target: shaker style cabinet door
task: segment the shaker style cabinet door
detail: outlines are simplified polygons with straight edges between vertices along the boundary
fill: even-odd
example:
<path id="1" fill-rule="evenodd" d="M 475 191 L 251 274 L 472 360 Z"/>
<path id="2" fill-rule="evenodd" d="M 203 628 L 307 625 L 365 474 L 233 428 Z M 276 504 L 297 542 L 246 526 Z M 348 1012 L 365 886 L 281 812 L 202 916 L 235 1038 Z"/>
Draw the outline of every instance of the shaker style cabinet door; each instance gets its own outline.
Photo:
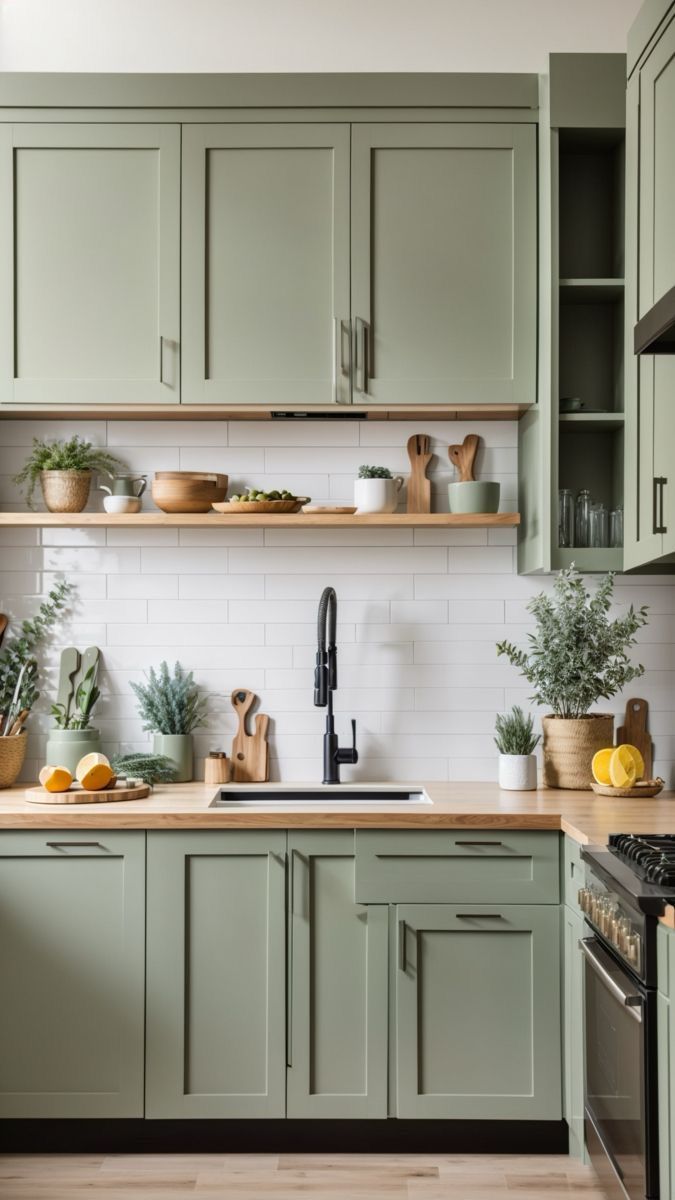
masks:
<path id="1" fill-rule="evenodd" d="M 385 1118 L 387 1114 L 388 973 L 388 906 L 355 904 L 354 832 L 333 831 L 289 835 L 289 944 L 290 968 L 288 1060 L 288 1118 Z"/>
<path id="2" fill-rule="evenodd" d="M 355 333 L 354 403 L 372 402 L 385 404 L 530 403 L 536 399 L 536 277 L 537 199 L 535 126 L 500 124 L 366 124 L 354 126 L 352 148 L 352 311 Z"/>
<path id="3" fill-rule="evenodd" d="M 28 124 L 0 127 L 0 398 L 6 402 L 61 406 L 80 404 L 165 404 L 179 401 L 180 132 L 177 125 Z"/>
<path id="4" fill-rule="evenodd" d="M 350 401 L 349 336 L 349 125 L 311 124 L 222 124 L 185 126 L 183 137 L 182 283 L 183 346 L 183 400 L 187 403 L 247 404 L 308 406 Z"/>
<path id="5" fill-rule="evenodd" d="M 562 907 L 564 981 L 563 996 L 564 1114 L 569 1130 L 569 1153 L 575 1157 L 583 1159 L 585 1155 L 584 1126 L 584 1057 L 583 962 L 579 942 L 584 936 L 584 921 L 580 915 L 566 905 Z"/>
<path id="6" fill-rule="evenodd" d="M 406 905 L 397 907 L 396 1026 L 396 1116 L 403 1118 L 501 1119 L 559 1120 L 562 1116 L 559 983 L 560 973 L 560 918 L 558 906 L 482 905 Z"/>
<path id="7" fill-rule="evenodd" d="M 152 1118 L 232 1118 L 283 1117 L 285 1113 L 285 832 L 205 831 L 190 833 L 152 832 L 148 834 L 146 1077 L 146 1116 Z"/>
<path id="8" fill-rule="evenodd" d="M 144 1036 L 145 874 L 145 833 L 70 830 L 42 832 L 8 832 L 0 834 L 0 958 L 2 981 L 0 996 L 0 1118 L 138 1118 L 143 1116 Z"/>

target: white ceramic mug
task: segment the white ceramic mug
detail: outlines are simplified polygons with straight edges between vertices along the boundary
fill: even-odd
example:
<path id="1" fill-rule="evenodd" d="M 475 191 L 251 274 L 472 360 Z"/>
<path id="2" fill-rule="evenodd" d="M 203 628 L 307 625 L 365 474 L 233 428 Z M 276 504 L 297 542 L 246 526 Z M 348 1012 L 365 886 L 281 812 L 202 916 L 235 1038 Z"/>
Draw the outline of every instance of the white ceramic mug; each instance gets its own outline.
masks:
<path id="1" fill-rule="evenodd" d="M 136 513 L 140 511 L 141 507 L 141 501 L 139 497 L 120 495 L 108 495 L 103 498 L 103 504 L 106 512 L 112 514 Z"/>
<path id="2" fill-rule="evenodd" d="M 404 482 L 403 477 L 398 476 L 390 479 L 382 478 L 367 478 L 354 480 L 354 502 L 358 513 L 393 513 L 397 508 L 400 490 Z"/>

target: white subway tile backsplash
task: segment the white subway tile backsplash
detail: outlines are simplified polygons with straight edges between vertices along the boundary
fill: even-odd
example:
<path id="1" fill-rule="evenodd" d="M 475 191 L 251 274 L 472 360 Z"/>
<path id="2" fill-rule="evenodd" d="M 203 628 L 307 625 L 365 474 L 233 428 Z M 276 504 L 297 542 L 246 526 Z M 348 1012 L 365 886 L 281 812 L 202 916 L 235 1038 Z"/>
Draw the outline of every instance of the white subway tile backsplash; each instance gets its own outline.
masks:
<path id="1" fill-rule="evenodd" d="M 516 529 L 356 529 L 230 528 L 219 523 L 210 528 L 0 530 L 0 606 L 16 622 L 36 611 L 41 595 L 62 576 L 77 586 L 71 610 L 58 627 L 43 656 L 42 699 L 32 719 L 26 771 L 34 776 L 43 758 L 61 646 L 97 644 L 103 651 L 102 696 L 97 712 L 107 748 L 149 749 L 151 736 L 141 731 L 130 683 L 163 659 L 180 660 L 209 694 L 209 723 L 194 736 L 198 761 L 214 746 L 229 746 L 235 726 L 230 693 L 243 685 L 259 693 L 261 710 L 271 715 L 271 777 L 312 781 L 318 779 L 325 713 L 312 705 L 317 602 L 325 585 L 334 584 L 339 596 L 339 687 L 334 703 L 341 741 L 348 739 L 350 716 L 358 720 L 359 765 L 344 770 L 345 780 L 495 779 L 494 714 L 517 702 L 533 710 L 530 687 L 494 648 L 505 637 L 523 645 L 533 622 L 526 605 L 551 579 L 517 577 L 515 563 Z M 447 448 L 475 430 L 472 422 L 298 421 L 4 421 L 0 457 L 0 501 L 24 507 L 11 477 L 23 463 L 33 436 L 62 437 L 77 433 L 112 451 L 151 480 L 155 469 L 218 470 L 229 475 L 232 492 L 246 485 L 289 488 L 318 502 L 352 502 L 354 477 L 361 463 L 378 463 L 408 477 L 406 442 L 413 432 L 428 432 L 434 454 L 430 472 L 434 508 L 448 511 L 447 484 L 456 477 Z M 639 633 L 633 655 L 647 670 L 627 691 L 648 699 L 657 771 L 675 784 L 675 583 L 662 575 L 616 578 L 616 613 L 629 604 L 649 604 L 650 624 Z M 477 458 L 477 476 L 501 482 L 501 511 L 517 508 L 517 423 L 492 421 L 481 428 L 484 441 Z M 625 696 L 598 707 L 622 714 Z M 93 491 L 89 508 L 101 509 L 101 496 Z"/>

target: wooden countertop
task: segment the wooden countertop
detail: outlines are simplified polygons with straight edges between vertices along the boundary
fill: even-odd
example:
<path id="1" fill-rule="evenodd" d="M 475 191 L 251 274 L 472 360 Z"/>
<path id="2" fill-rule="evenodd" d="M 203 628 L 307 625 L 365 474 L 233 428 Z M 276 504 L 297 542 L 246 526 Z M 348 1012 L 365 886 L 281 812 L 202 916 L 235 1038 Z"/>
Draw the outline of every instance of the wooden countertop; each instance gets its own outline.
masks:
<path id="1" fill-rule="evenodd" d="M 333 828 L 456 828 L 560 830 L 582 843 L 605 843 L 610 832 L 675 833 L 675 793 L 665 792 L 654 800 L 609 799 L 597 796 L 592 792 L 543 789 L 531 792 L 504 792 L 495 783 L 430 783 L 422 785 L 433 802 L 429 805 L 397 805 L 390 808 L 359 805 L 338 809 L 305 804 L 279 803 L 238 809 L 208 808 L 218 787 L 201 783 L 157 787 L 147 799 L 113 804 L 77 805 L 37 805 L 24 800 L 24 786 L 0 790 L 0 830 L 66 828 L 96 829 Z M 294 789 L 300 791 L 316 785 L 300 784 Z"/>

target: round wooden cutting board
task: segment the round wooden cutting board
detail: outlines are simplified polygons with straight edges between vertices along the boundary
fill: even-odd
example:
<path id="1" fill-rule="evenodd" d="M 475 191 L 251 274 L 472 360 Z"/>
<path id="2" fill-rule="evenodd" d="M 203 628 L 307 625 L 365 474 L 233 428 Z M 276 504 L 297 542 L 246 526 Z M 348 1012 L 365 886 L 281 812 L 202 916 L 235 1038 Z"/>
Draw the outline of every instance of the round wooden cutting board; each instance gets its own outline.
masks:
<path id="1" fill-rule="evenodd" d="M 51 793 L 41 786 L 26 789 L 25 799 L 32 803 L 49 804 L 54 805 L 108 803 L 140 799 L 150 794 L 150 786 L 146 784 L 126 785 L 119 783 L 113 788 L 102 789 L 97 791 L 84 790 L 78 783 L 74 783 L 68 791 Z"/>

